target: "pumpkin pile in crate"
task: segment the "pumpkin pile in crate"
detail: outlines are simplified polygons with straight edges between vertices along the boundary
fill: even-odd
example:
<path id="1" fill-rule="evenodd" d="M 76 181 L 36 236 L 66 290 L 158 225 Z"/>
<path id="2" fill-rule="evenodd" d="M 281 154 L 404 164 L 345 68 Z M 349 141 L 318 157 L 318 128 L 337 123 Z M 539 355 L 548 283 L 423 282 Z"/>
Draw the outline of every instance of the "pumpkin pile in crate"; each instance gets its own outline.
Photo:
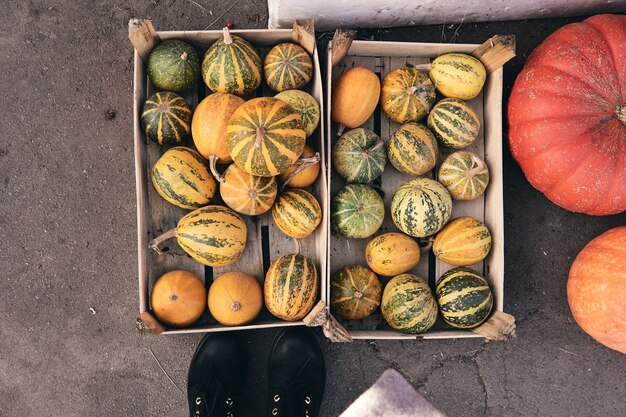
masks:
<path id="1" fill-rule="evenodd" d="M 488 281 L 477 272 L 467 267 L 483 261 L 489 253 L 492 244 L 489 230 L 481 220 L 467 216 L 453 217 L 453 199 L 460 203 L 482 197 L 489 185 L 489 170 L 484 160 L 477 155 L 464 149 L 473 144 L 480 132 L 481 119 L 468 101 L 480 94 L 488 73 L 480 60 L 466 54 L 448 53 L 434 59 L 428 70 L 411 66 L 392 68 L 381 80 L 371 69 L 357 65 L 345 71 L 333 85 L 331 102 L 332 120 L 337 126 L 337 138 L 333 140 L 331 159 L 335 173 L 343 179 L 344 185 L 335 195 L 331 204 L 332 227 L 339 236 L 348 239 L 370 239 L 359 264 L 345 265 L 330 278 L 330 302 L 332 311 L 347 320 L 364 320 L 379 309 L 388 326 L 405 333 L 414 334 L 426 332 L 436 323 L 439 314 L 449 327 L 464 329 L 478 327 L 492 312 L 493 298 Z M 411 273 L 426 256 L 421 255 L 431 247 L 435 258 L 454 267 L 437 278 L 434 290 L 428 285 L 428 277 Z M 391 121 L 400 124 L 387 141 L 364 125 L 379 107 Z M 397 187 L 389 205 L 385 207 L 380 186 L 385 170 L 396 170 L 406 176 L 405 182 Z M 396 230 L 379 232 L 386 216 L 390 215 Z M 442 149 L 449 149 L 445 158 L 441 157 Z"/>
<path id="2" fill-rule="evenodd" d="M 166 148 L 150 171 L 152 183 L 158 194 L 167 202 L 190 212 L 179 219 L 176 227 L 153 240 L 149 245 L 157 251 L 165 240 L 176 237 L 178 244 L 189 256 L 207 267 L 222 267 L 231 265 L 245 255 L 248 232 L 244 216 L 270 216 L 280 231 L 290 238 L 306 240 L 320 225 L 323 213 L 318 200 L 308 189 L 317 181 L 320 171 L 320 156 L 307 141 L 318 129 L 321 109 L 316 99 L 302 89 L 312 78 L 313 62 L 307 51 L 295 43 L 280 43 L 272 47 L 264 58 L 252 44 L 225 28 L 221 39 L 214 42 L 202 55 L 191 45 L 180 40 L 166 40 L 152 50 L 147 61 L 147 72 L 151 83 L 159 90 L 145 101 L 141 120 L 147 138 Z M 284 254 L 272 263 L 266 273 L 263 290 L 256 278 L 242 271 L 232 271 L 218 275 L 207 291 L 201 280 L 192 272 L 172 270 L 156 280 L 151 293 L 151 305 L 156 318 L 166 325 L 180 327 L 192 325 L 208 310 L 215 320 L 225 326 L 238 326 L 253 322 L 265 305 L 271 314 L 284 321 L 302 320 L 317 302 L 320 284 L 317 265 L 305 254 Z M 182 97 L 194 86 L 202 79 L 210 92 L 195 108 Z M 258 97 L 263 79 L 277 95 L 273 97 Z M 263 265 L 259 265 L 258 275 L 263 274 Z"/>

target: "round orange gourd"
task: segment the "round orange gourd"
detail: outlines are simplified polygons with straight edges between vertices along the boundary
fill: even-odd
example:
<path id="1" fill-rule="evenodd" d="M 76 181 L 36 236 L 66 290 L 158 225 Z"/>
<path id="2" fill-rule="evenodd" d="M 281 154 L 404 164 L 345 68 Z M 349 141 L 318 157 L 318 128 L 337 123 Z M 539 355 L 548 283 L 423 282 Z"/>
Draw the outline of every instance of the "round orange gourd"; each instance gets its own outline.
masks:
<path id="1" fill-rule="evenodd" d="M 567 299 L 574 318 L 581 328 L 600 343 L 610 348 L 626 354 L 626 226 L 622 226 L 610 230 L 592 240 L 577 256 L 570 270 L 567 285 Z"/>
<path id="2" fill-rule="evenodd" d="M 237 212 L 246 215 L 254 216 L 262 214 L 268 211 L 273 205 L 277 195 L 278 189 L 275 177 L 262 177 L 249 174 L 235 164 L 231 164 L 226 170 L 223 176 L 216 177 L 220 183 L 220 194 L 224 203 Z"/>
<path id="3" fill-rule="evenodd" d="M 320 162 L 309 165 L 290 179 L 288 185 L 295 188 L 306 188 L 312 185 L 319 175 L 320 169 Z M 298 167 L 298 161 L 279 176 L 283 184 Z M 300 159 L 313 157 L 316 153 L 314 149 L 308 145 L 305 146 Z"/>
<path id="4" fill-rule="evenodd" d="M 216 157 L 219 163 L 228 163 L 232 162 L 226 143 L 226 129 L 230 118 L 234 111 L 244 103 L 243 99 L 237 96 L 226 93 L 215 93 L 208 96 L 200 102 L 194 111 L 191 126 L 192 135 L 194 143 L 198 151 L 204 158 L 208 159 L 212 156 Z"/>
<path id="5" fill-rule="evenodd" d="M 252 322 L 259 314 L 263 305 L 263 297 L 260 285 L 255 278 L 247 274 L 240 272 L 228 272 L 221 275 L 212 283 L 208 293 L 208 305 L 211 315 L 220 323 L 226 326 L 239 326 Z"/>
<path id="6" fill-rule="evenodd" d="M 381 87 L 379 77 L 372 71 L 364 67 L 354 67 L 347 71 L 338 79 L 333 87 L 331 100 L 332 110 L 331 118 L 336 123 L 341 124 L 349 128 L 356 128 L 362 125 L 372 114 L 376 108 L 379 100 Z"/>
<path id="7" fill-rule="evenodd" d="M 386 276 L 395 276 L 409 271 L 419 264 L 420 258 L 420 248 L 417 242 L 412 238 L 402 233 L 392 232 L 388 232 L 380 235 L 371 240 L 366 246 L 365 255 L 366 261 L 368 265 L 375 273 Z"/>
<path id="8" fill-rule="evenodd" d="M 190 325 L 199 319 L 204 311 L 206 296 L 206 290 L 204 284 L 197 276 L 190 272 L 182 270 L 174 270 L 163 275 L 154 283 L 151 294 L 151 304 L 154 315 L 162 322 L 168 325 L 176 327 L 185 327 Z"/>

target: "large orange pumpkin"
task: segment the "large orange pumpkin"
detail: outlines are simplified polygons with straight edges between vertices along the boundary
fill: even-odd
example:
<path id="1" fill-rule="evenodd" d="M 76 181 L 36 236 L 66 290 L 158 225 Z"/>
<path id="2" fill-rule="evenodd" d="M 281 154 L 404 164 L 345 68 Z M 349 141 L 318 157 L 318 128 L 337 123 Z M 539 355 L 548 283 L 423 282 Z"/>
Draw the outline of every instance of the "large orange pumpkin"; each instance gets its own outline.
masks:
<path id="1" fill-rule="evenodd" d="M 182 270 L 174 270 L 163 275 L 157 280 L 153 286 L 151 294 L 151 304 L 154 315 L 162 322 L 171 326 L 178 327 L 185 327 L 190 325 L 199 319 L 204 311 L 207 293 L 203 282 L 194 274 L 190 272 Z"/>
<path id="2" fill-rule="evenodd" d="M 567 295 L 570 308 L 574 318 L 581 328 L 599 342 L 610 348 L 626 354 L 626 225 L 608 231 L 592 240 L 577 256 L 570 270 L 567 286 Z"/>
<path id="3" fill-rule="evenodd" d="M 623 212 L 626 208 L 626 67 L 626 16 L 610 15 L 597 15 L 578 23 L 569 24 L 553 33 L 532 53 L 515 83 L 509 102 L 508 113 L 510 130 L 509 139 L 511 150 L 531 184 L 555 203 L 568 210 L 593 215 L 605 215 Z"/>
<path id="4" fill-rule="evenodd" d="M 247 274 L 240 272 L 228 272 L 221 275 L 212 283 L 208 293 L 207 303 L 212 316 L 220 323 L 226 326 L 237 326 L 246 324 L 252 322 L 259 314 L 263 305 L 263 297 L 261 287 L 255 278 Z"/>

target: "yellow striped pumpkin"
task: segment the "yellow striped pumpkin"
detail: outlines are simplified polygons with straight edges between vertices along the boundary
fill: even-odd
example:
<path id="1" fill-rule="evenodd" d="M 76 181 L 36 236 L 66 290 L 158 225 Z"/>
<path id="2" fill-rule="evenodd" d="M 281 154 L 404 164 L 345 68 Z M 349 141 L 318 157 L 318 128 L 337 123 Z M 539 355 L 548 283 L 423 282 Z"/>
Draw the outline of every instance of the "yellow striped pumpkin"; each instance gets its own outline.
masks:
<path id="1" fill-rule="evenodd" d="M 212 156 L 216 157 L 219 163 L 228 163 L 232 162 L 226 143 L 226 129 L 230 118 L 234 111 L 244 103 L 243 99 L 235 95 L 224 93 L 215 93 L 208 96 L 199 103 L 194 112 L 191 124 L 191 128 L 193 140 L 196 147 L 199 152 L 204 158 L 208 159 Z"/>
<path id="2" fill-rule="evenodd" d="M 147 137 L 153 141 L 160 145 L 166 145 L 179 144 L 189 136 L 192 117 L 192 112 L 188 104 L 182 97 L 175 93 L 165 91 L 155 93 L 144 102 L 141 119 Z"/>
<path id="3" fill-rule="evenodd" d="M 265 305 L 272 314 L 278 318 L 288 321 L 297 321 L 303 319 L 311 310 L 316 303 L 319 289 L 319 281 L 317 267 L 309 258 L 299 254 L 289 254 L 276 259 L 270 266 L 266 274 L 264 285 L 264 293 Z"/>
<path id="4" fill-rule="evenodd" d="M 394 276 L 408 271 L 417 266 L 420 260 L 420 248 L 417 242 L 412 238 L 402 233 L 392 232 L 388 232 L 380 235 L 371 240 L 366 247 L 365 254 L 366 262 L 371 269 L 378 274 L 385 276 Z"/>
<path id="5" fill-rule="evenodd" d="M 331 279 L 330 290 L 331 297 L 330 302 L 332 310 L 337 314 L 347 319 L 358 320 L 368 317 L 377 309 L 380 304 L 382 293 L 382 285 L 376 274 L 369 269 L 360 265 L 350 265 L 343 268 Z"/>
<path id="6" fill-rule="evenodd" d="M 438 280 L 436 286 L 436 298 L 444 321 L 456 328 L 472 328 L 478 326 L 488 318 L 493 306 L 493 297 L 488 283 L 485 278 L 468 268 L 462 267 L 457 267 L 443 274 Z"/>
<path id="7" fill-rule="evenodd" d="M 472 200 L 477 198 L 484 193 L 489 183 L 489 171 L 485 162 L 476 155 L 470 152 L 460 151 L 452 154 L 445 158 L 438 171 L 438 179 L 448 190 L 453 198 L 457 200 Z"/>
<path id="8" fill-rule="evenodd" d="M 457 53 L 448 53 L 440 56 L 433 60 L 429 74 L 430 77 L 437 89 L 443 96 L 465 100 L 471 99 L 477 96 L 482 90 L 486 77 L 486 71 L 484 66 L 481 61 L 469 55 Z"/>
<path id="9" fill-rule="evenodd" d="M 444 99 L 437 103 L 430 113 L 428 119 L 428 125 L 442 145 L 456 149 L 467 147 L 475 141 L 480 131 L 480 118 L 474 109 L 462 100 L 456 99 Z"/>
<path id="10" fill-rule="evenodd" d="M 246 215 L 254 216 L 262 214 L 268 211 L 273 205 L 277 195 L 277 183 L 275 177 L 260 177 L 249 174 L 240 168 L 235 164 L 231 164 L 225 172 L 220 182 L 220 194 L 224 202 L 231 208 L 239 213 Z"/>
<path id="11" fill-rule="evenodd" d="M 319 204 L 315 197 L 305 190 L 295 188 L 282 193 L 277 199 L 272 209 L 272 217 L 277 227 L 286 235 L 295 238 L 306 238 L 315 230 L 320 223 L 322 218 L 322 212 Z"/>
<path id="12" fill-rule="evenodd" d="M 236 164 L 250 174 L 260 176 L 275 176 L 287 170 L 300 156 L 303 150 L 306 139 L 305 131 L 299 114 L 290 105 L 283 101 L 275 98 L 262 97 L 250 100 L 237 109 L 231 117 L 227 129 L 227 145 L 229 153 Z"/>
<path id="13" fill-rule="evenodd" d="M 483 260 L 488 254 L 490 250 L 492 241 L 490 232 L 485 224 L 479 220 L 468 216 L 464 216 L 452 220 L 437 234 L 432 247 L 434 255 L 440 260 L 449 264 L 457 266 L 466 266 L 475 264 Z"/>
<path id="14" fill-rule="evenodd" d="M 193 258 L 204 265 L 215 267 L 228 265 L 238 260 L 244 251 L 247 239 L 247 226 L 242 217 L 231 209 L 223 206 L 211 205 L 196 210 L 183 217 L 178 223 L 176 230 L 176 234 L 179 245 Z"/>
<path id="15" fill-rule="evenodd" d="M 401 126 L 391 137 L 388 143 L 388 158 L 395 168 L 404 173 L 415 175 L 423 175 L 434 168 L 438 159 L 439 150 L 436 139 L 427 127 L 421 124 L 413 122 L 409 122 Z"/>
<path id="16" fill-rule="evenodd" d="M 209 171 L 208 163 L 194 150 L 184 147 L 174 147 L 167 151 L 157 162 L 151 170 L 151 179 L 154 187 L 159 195 L 172 204 L 185 209 L 195 209 L 207 205 L 214 196 L 216 188 L 215 182 Z"/>
<path id="17" fill-rule="evenodd" d="M 401 274 L 391 279 L 385 287 L 382 298 L 381 307 L 382 315 L 391 327 L 405 333 L 413 334 L 425 332 L 433 326 L 437 317 L 437 304 L 430 288 L 427 283 L 423 278 L 410 274 Z"/>
<path id="18" fill-rule="evenodd" d="M 385 76 L 382 86 L 381 104 L 384 112 L 389 118 L 398 123 L 415 122 L 427 115 L 435 101 L 435 88 L 432 82 L 426 73 L 411 67 L 404 67 L 391 71 Z"/>
<path id="19" fill-rule="evenodd" d="M 258 53 L 250 43 L 238 36 L 230 34 L 228 28 L 224 28 L 223 38 L 216 41 L 206 52 L 202 64 L 201 73 L 208 88 L 215 92 L 221 92 L 244 96 L 251 94 L 259 87 L 262 77 L 262 62 Z"/>
<path id="20" fill-rule="evenodd" d="M 311 78 L 313 70 L 313 66 L 311 58 L 304 48 L 296 44 L 290 43 L 282 43 L 273 47 L 265 57 L 264 66 L 265 75 L 268 86 L 273 90 L 279 92 L 292 89 L 297 89 L 308 83 Z"/>

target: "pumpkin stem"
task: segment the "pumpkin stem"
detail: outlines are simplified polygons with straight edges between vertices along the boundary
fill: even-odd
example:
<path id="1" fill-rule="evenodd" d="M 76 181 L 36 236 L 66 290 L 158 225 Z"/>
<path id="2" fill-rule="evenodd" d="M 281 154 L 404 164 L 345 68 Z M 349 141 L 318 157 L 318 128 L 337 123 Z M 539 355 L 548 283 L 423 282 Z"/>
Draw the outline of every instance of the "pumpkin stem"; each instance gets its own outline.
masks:
<path id="1" fill-rule="evenodd" d="M 239 302 L 235 301 L 231 303 L 231 310 L 234 312 L 239 311 L 241 308 L 241 304 Z"/>
<path id="2" fill-rule="evenodd" d="M 472 160 L 477 166 L 469 171 L 466 175 L 467 179 L 471 179 L 477 174 L 484 170 L 485 166 L 484 162 L 481 159 L 474 155 L 471 156 Z"/>
<path id="3" fill-rule="evenodd" d="M 616 110 L 616 115 L 619 121 L 625 126 L 626 126 L 626 104 L 619 106 Z"/>
<path id="4" fill-rule="evenodd" d="M 301 158 L 296 161 L 294 165 L 296 166 L 295 170 L 289 175 L 282 185 L 279 191 L 280 193 L 285 188 L 294 177 L 308 167 L 317 164 L 321 158 L 319 152 L 317 152 L 311 157 Z"/>
<path id="5" fill-rule="evenodd" d="M 433 244 L 434 240 L 433 236 L 430 237 L 421 239 L 418 239 L 418 243 L 421 252 L 428 252 L 431 248 Z"/>
<path id="6" fill-rule="evenodd" d="M 150 241 L 148 245 L 148 248 L 158 252 L 156 253 L 160 255 L 164 253 L 160 250 L 159 245 L 164 241 L 177 236 L 177 228 L 173 228 Z"/>
<path id="7" fill-rule="evenodd" d="M 230 34 L 228 27 L 224 27 L 223 30 L 223 39 L 225 44 L 228 45 L 232 44 L 233 42 L 232 36 Z"/>
<path id="8" fill-rule="evenodd" d="M 187 52 L 183 52 L 181 56 L 181 59 L 184 61 L 186 61 L 188 57 L 188 56 Z"/>
<path id="9" fill-rule="evenodd" d="M 337 132 L 337 136 L 341 136 L 343 133 L 346 127 L 345 125 L 341 124 L 339 124 Z"/>
<path id="10" fill-rule="evenodd" d="M 216 164 L 218 159 L 218 157 L 214 155 L 210 155 L 209 158 L 209 164 L 210 170 L 212 174 L 218 182 L 223 183 L 225 180 L 224 176 L 220 174 L 217 170 Z"/>
<path id="11" fill-rule="evenodd" d="M 408 86 L 406 90 L 409 95 L 415 95 L 418 89 L 418 87 L 413 85 L 414 86 Z"/>
<path id="12" fill-rule="evenodd" d="M 300 239 L 294 238 L 292 238 L 294 242 L 295 251 L 293 252 L 296 254 L 300 254 L 301 252 L 301 244 Z"/>
<path id="13" fill-rule="evenodd" d="M 265 128 L 260 126 L 256 128 L 256 139 L 254 143 L 254 147 L 256 148 L 260 147 L 261 143 L 261 142 L 264 138 L 264 136 L 267 132 Z"/>
<path id="14" fill-rule="evenodd" d="M 362 292 L 358 291 L 357 290 L 354 294 L 354 297 L 357 299 L 362 299 L 363 297 L 363 296 Z"/>

